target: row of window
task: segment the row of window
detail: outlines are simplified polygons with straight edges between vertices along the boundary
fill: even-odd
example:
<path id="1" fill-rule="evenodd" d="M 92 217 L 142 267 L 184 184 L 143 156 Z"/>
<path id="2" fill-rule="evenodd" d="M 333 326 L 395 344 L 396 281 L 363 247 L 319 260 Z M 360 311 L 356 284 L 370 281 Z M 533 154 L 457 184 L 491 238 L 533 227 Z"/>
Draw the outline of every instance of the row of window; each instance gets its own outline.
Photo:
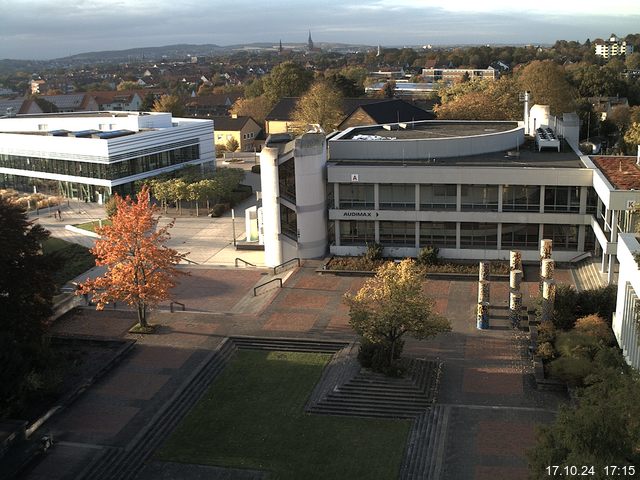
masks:
<path id="1" fill-rule="evenodd" d="M 482 223 L 460 222 L 460 249 L 496 249 L 498 242 L 498 223 Z M 419 247 L 434 246 L 441 248 L 456 248 L 456 222 L 419 222 Z M 515 248 L 536 250 L 539 246 L 539 228 L 537 224 L 515 224 L 503 223 L 501 233 L 501 245 L 503 249 Z M 416 247 L 416 222 L 403 222 L 379 221 L 379 242 L 385 246 Z M 339 221 L 340 245 L 362 245 L 375 242 L 375 221 Z M 566 225 L 544 224 L 543 229 L 543 237 L 553 239 L 554 249 L 563 250 L 576 250 L 578 245 L 578 225 Z"/>
<path id="2" fill-rule="evenodd" d="M 523 211 L 540 212 L 541 186 L 513 185 L 504 185 L 502 191 L 502 211 Z M 456 210 L 457 202 L 457 184 L 420 184 L 419 189 L 419 210 Z M 461 185 L 461 195 L 460 202 L 462 210 L 498 211 L 498 203 L 499 190 L 498 185 Z M 416 189 L 414 184 L 379 184 L 379 209 L 390 210 L 416 210 Z M 578 213 L 580 209 L 580 187 L 562 186 L 546 186 L 544 193 L 544 212 L 565 212 Z M 375 209 L 374 184 L 339 184 L 339 209 Z M 587 213 L 594 212 L 598 197 L 590 191 L 587 200 Z"/>
<path id="3" fill-rule="evenodd" d="M 199 159 L 200 155 L 199 145 L 192 145 L 163 152 L 146 155 L 126 160 L 106 164 L 102 163 L 79 162 L 79 161 L 20 156 L 4 154 L 0 154 L 0 167 L 10 168 L 19 170 L 32 171 L 91 178 L 113 180 Z"/>

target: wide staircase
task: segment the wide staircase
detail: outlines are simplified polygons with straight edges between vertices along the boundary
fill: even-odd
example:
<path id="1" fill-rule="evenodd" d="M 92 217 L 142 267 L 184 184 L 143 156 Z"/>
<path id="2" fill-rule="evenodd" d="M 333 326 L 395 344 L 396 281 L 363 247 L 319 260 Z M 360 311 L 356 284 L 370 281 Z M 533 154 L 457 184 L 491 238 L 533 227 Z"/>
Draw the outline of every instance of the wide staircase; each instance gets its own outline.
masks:
<path id="1" fill-rule="evenodd" d="M 592 258 L 587 258 L 576 263 L 572 266 L 571 271 L 577 290 L 580 291 L 599 288 L 606 285 L 606 274 L 599 273 L 599 261 Z"/>

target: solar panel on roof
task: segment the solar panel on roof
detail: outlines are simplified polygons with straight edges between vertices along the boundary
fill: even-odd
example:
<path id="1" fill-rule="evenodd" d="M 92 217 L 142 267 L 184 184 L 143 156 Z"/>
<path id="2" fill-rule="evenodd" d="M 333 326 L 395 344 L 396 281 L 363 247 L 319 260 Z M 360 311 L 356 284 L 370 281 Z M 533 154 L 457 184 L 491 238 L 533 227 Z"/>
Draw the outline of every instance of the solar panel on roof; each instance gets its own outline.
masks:
<path id="1" fill-rule="evenodd" d="M 80 138 L 90 137 L 92 135 L 97 133 L 101 133 L 97 130 L 92 129 L 90 130 L 86 130 L 73 132 L 74 136 Z"/>
<path id="2" fill-rule="evenodd" d="M 115 138 L 128 135 L 135 133 L 135 132 L 127 130 L 122 129 L 120 130 L 116 130 L 96 133 L 95 136 L 101 139 L 108 139 Z"/>

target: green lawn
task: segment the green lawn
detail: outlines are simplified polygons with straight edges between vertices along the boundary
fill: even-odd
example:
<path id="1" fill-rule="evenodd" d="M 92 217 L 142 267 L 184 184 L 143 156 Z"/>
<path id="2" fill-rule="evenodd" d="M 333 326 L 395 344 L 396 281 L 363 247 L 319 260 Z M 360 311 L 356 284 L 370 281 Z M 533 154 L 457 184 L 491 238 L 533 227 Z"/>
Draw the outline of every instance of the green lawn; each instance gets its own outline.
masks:
<path id="1" fill-rule="evenodd" d="M 75 226 L 75 227 L 89 231 L 96 233 L 95 232 L 95 228 L 100 226 L 100 225 L 99 221 L 89 221 L 91 222 L 87 222 L 80 224 L 73 225 Z M 107 219 L 103 220 L 102 221 L 102 226 L 111 225 L 111 221 Z"/>
<path id="2" fill-rule="evenodd" d="M 78 244 L 72 243 L 56 238 L 51 237 L 43 243 L 43 254 L 51 261 L 54 268 L 53 279 L 56 285 L 60 287 L 77 276 L 90 269 L 95 266 L 95 259 L 88 249 Z"/>
<path id="3" fill-rule="evenodd" d="M 239 351 L 223 373 L 175 431 L 158 453 L 160 460 L 266 470 L 272 472 L 271 478 L 280 480 L 345 479 L 389 480 L 397 478 L 411 421 L 405 420 L 370 419 L 305 414 L 302 409 L 331 355 L 285 352 Z"/>

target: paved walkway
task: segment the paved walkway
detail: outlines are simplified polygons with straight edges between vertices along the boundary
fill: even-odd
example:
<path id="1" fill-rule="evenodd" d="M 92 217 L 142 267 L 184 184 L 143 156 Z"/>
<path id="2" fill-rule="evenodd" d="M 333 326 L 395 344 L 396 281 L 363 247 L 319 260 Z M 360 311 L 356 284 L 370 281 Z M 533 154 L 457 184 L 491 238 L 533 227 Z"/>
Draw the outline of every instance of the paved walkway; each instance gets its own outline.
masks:
<path id="1" fill-rule="evenodd" d="M 134 313 L 117 310 L 96 311 L 87 309 L 66 316 L 54 326 L 54 331 L 137 339 L 134 351 L 117 368 L 91 388 L 65 412 L 46 425 L 44 430 L 53 432 L 59 443 L 30 474 L 28 478 L 70 478 L 108 448 L 126 448 L 130 440 L 178 389 L 186 377 L 227 335 L 246 335 L 341 340 L 351 341 L 357 337 L 348 325 L 348 311 L 342 302 L 344 292 L 357 290 L 365 280 L 359 277 L 319 275 L 314 272 L 320 262 L 308 261 L 301 268 L 288 272 L 284 288 L 271 290 L 254 297 L 252 288 L 272 278 L 268 270 L 194 267 L 176 292 L 177 299 L 186 304 L 187 312 L 170 313 L 166 310 L 153 313 L 152 322 L 161 325 L 156 335 L 132 335 L 126 332 L 135 321 Z M 479 331 L 475 328 L 476 281 L 427 280 L 423 288 L 435 299 L 437 311 L 451 319 L 453 331 L 428 341 L 407 340 L 405 354 L 417 357 L 439 357 L 445 363 L 437 402 L 445 406 L 448 417 L 441 439 L 442 462 L 441 479 L 523 479 L 527 478 L 525 450 L 533 445 L 535 426 L 552 420 L 560 398 L 552 394 L 539 392 L 532 387 L 532 377 L 520 334 L 506 327 L 507 281 L 492 282 L 491 290 L 494 318 L 491 330 Z M 537 282 L 523 282 L 523 292 L 537 293 Z M 559 269 L 555 277 L 570 282 L 570 273 Z"/>

